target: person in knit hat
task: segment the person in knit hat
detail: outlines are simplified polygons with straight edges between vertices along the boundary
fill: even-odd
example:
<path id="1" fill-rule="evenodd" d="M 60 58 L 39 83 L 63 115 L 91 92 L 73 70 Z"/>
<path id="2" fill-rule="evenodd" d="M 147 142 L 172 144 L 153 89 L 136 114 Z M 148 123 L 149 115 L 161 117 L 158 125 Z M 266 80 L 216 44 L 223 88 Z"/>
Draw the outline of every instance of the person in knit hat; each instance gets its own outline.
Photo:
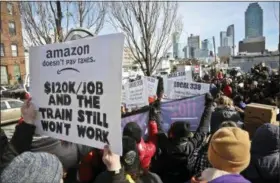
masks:
<path id="1" fill-rule="evenodd" d="M 239 173 L 247 168 L 250 162 L 250 150 L 251 144 L 249 138 L 249 136 L 247 132 L 239 128 L 235 127 L 224 127 L 215 132 L 210 141 L 208 149 L 208 157 L 209 161 L 213 167 L 207 169 L 202 172 L 200 177 L 193 177 L 191 181 L 193 183 L 202 183 L 206 182 L 211 183 L 251 183 L 247 180 Z"/>
<path id="2" fill-rule="evenodd" d="M 1 174 L 0 182 L 7 183 L 63 183 L 63 169 L 62 165 L 57 157 L 51 154 L 47 153 L 37 153 L 25 152 L 18 156 L 14 158 L 14 159 L 4 170 Z"/>
<path id="3" fill-rule="evenodd" d="M 94 183 L 163 183 L 159 177 L 159 176 L 144 169 L 141 166 L 137 143 L 133 138 L 127 136 L 123 136 L 122 142 L 123 146 L 123 155 L 120 157 L 119 155 L 112 153 L 109 146 L 104 146 L 103 161 L 105 165 L 106 163 L 107 170 L 99 175 L 96 179 Z"/>

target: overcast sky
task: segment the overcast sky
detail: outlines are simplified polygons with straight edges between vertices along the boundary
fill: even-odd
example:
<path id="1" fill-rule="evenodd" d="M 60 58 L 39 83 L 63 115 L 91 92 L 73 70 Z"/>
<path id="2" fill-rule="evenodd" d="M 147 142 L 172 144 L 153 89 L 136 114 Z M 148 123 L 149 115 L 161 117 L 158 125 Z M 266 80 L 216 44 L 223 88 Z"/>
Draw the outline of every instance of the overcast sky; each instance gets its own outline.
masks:
<path id="1" fill-rule="evenodd" d="M 235 29 L 235 44 L 238 50 L 238 42 L 244 38 L 245 34 L 245 12 L 250 2 L 179 2 L 179 15 L 183 18 L 184 29 L 180 41 L 182 43 L 187 43 L 187 36 L 191 34 L 200 35 L 201 40 L 214 37 L 215 35 L 216 46 L 218 47 L 220 43 L 219 35 L 220 31 L 226 31 L 227 26 L 234 23 Z M 279 38 L 279 2 L 261 2 L 259 3 L 263 10 L 263 32 L 266 39 L 266 48 L 272 51 L 277 50 Z M 106 34 L 116 32 L 110 25 L 106 25 L 99 34 Z"/>

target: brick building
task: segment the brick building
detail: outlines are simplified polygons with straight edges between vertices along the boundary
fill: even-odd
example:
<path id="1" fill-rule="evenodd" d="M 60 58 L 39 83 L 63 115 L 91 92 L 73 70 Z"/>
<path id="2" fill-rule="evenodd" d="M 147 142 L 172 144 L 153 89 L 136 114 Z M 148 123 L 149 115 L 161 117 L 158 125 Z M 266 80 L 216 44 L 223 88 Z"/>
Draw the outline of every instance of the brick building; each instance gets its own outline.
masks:
<path id="1" fill-rule="evenodd" d="M 1 39 L 1 47 L 0 45 L 1 53 L 1 63 L 0 61 L 1 69 L 1 84 L 13 84 L 17 83 L 17 80 L 20 75 L 23 80 L 26 72 L 25 69 L 25 64 L 24 49 L 22 33 L 22 28 L 21 24 L 19 6 L 18 2 L 12 2 L 4 1 L 6 2 L 1 1 L 1 19 L 0 23 Z"/>

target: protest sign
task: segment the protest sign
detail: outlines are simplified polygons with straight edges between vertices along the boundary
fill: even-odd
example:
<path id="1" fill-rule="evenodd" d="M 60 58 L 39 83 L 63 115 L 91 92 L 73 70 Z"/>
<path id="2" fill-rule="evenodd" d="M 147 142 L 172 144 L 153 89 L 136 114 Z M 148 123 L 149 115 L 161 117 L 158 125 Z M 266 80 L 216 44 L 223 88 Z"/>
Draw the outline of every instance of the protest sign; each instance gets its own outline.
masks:
<path id="1" fill-rule="evenodd" d="M 205 96 L 203 95 L 201 96 L 191 97 L 189 98 L 171 101 L 169 102 L 165 102 L 161 104 L 161 116 L 163 123 L 162 127 L 166 133 L 170 127 L 171 124 L 176 121 L 188 121 L 190 124 L 190 130 L 195 132 L 198 127 L 202 114 L 204 110 Z"/>
<path id="2" fill-rule="evenodd" d="M 146 81 L 146 79 L 142 78 L 139 80 L 137 80 L 133 82 L 130 82 L 128 85 L 127 93 L 126 106 L 128 109 L 139 108 L 143 107 L 144 106 L 149 105 L 148 100 L 148 94 L 146 86 L 147 86 Z"/>
<path id="3" fill-rule="evenodd" d="M 155 96 L 156 96 L 157 88 L 158 84 L 158 80 L 157 78 L 149 77 L 145 77 L 147 81 L 146 84 L 147 82 L 148 96 L 148 97 Z"/>
<path id="4" fill-rule="evenodd" d="M 187 82 L 171 80 L 168 80 L 167 88 L 167 92 L 166 95 L 171 99 L 178 99 L 191 96 L 200 95 L 204 94 L 209 92 L 210 88 L 210 84 L 201 83 L 193 82 Z"/>
<path id="5" fill-rule="evenodd" d="M 122 85 L 122 99 L 121 102 L 122 100 L 122 105 L 126 104 L 127 96 L 127 91 L 128 83 L 126 83 Z"/>
<path id="6" fill-rule="evenodd" d="M 172 80 L 173 81 L 192 81 L 192 74 L 191 70 L 189 71 L 185 71 L 175 72 L 168 75 L 164 75 L 163 78 L 164 89 L 164 93 L 165 93 L 169 92 L 167 91 L 168 85 L 168 81 Z"/>
<path id="7" fill-rule="evenodd" d="M 72 142 L 102 149 L 106 144 L 110 144 L 112 151 L 118 154 L 122 154 L 121 114 L 120 108 L 121 104 L 122 62 L 123 54 L 124 38 L 124 34 L 110 34 L 112 35 L 98 36 L 94 38 L 82 39 L 64 43 L 52 44 L 30 48 L 30 76 L 32 100 L 38 109 L 38 119 L 35 121 L 37 133 Z"/>

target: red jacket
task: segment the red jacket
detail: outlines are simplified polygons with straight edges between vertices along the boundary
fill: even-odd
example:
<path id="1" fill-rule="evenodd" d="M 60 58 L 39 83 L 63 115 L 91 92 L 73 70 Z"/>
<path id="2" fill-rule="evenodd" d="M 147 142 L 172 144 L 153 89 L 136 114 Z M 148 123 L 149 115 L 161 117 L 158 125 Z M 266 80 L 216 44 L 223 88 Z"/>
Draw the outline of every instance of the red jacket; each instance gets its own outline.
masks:
<path id="1" fill-rule="evenodd" d="M 223 90 L 223 92 L 227 97 L 231 97 L 232 95 L 232 88 L 228 85 L 227 84 Z"/>
<path id="2" fill-rule="evenodd" d="M 90 182 L 94 181 L 94 180 L 98 174 L 102 172 L 101 170 L 105 171 L 107 169 L 106 168 L 103 170 L 104 165 L 102 161 L 102 151 L 96 152 L 98 151 L 92 151 L 87 155 L 83 158 L 79 166 L 79 178 L 80 182 Z M 150 165 L 152 157 L 153 157 L 156 151 L 156 147 L 157 135 L 158 131 L 157 124 L 155 121 L 150 121 L 149 124 L 149 137 L 147 142 L 145 142 L 142 138 L 141 141 L 137 145 L 138 150 L 141 163 L 141 167 L 144 169 L 148 169 Z"/>
<path id="3" fill-rule="evenodd" d="M 145 142 L 142 138 L 139 144 L 137 144 L 138 149 L 141 163 L 141 167 L 144 169 L 149 169 L 152 157 L 153 157 L 156 151 L 156 147 L 157 135 L 158 131 L 157 124 L 155 121 L 150 121 L 149 124 L 149 137 L 147 142 Z"/>

